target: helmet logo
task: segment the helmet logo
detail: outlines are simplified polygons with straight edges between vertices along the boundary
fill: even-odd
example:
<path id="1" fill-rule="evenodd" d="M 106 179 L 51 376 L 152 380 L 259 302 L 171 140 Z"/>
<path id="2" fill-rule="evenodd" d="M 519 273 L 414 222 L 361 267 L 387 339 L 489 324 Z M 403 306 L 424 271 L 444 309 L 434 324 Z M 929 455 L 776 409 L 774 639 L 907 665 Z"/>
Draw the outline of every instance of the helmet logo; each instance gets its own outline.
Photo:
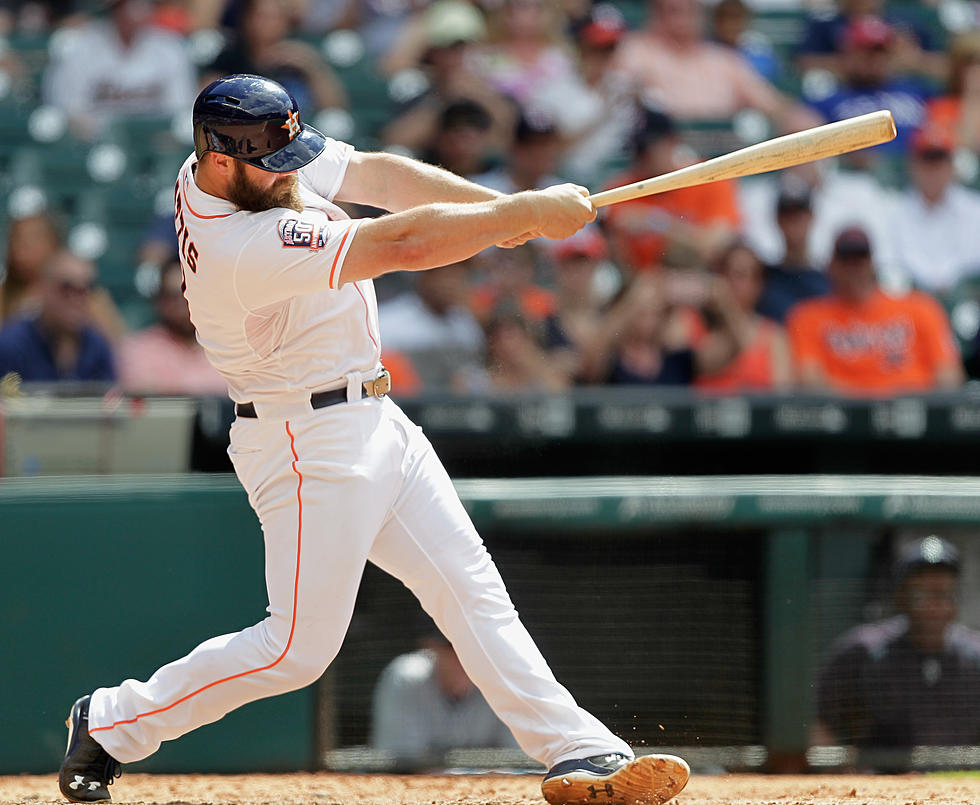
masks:
<path id="1" fill-rule="evenodd" d="M 288 114 L 288 121 L 280 128 L 288 130 L 290 142 L 301 132 L 301 126 L 299 120 L 299 111 L 290 111 Z"/>

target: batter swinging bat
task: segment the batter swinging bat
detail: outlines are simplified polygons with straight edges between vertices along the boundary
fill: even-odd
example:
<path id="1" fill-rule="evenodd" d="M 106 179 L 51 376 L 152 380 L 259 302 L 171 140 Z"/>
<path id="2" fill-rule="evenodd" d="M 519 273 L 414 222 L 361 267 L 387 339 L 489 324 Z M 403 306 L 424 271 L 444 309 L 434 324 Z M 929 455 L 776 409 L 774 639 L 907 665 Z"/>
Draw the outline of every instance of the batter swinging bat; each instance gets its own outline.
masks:
<path id="1" fill-rule="evenodd" d="M 665 174 L 591 195 L 589 199 L 596 208 L 658 193 L 710 182 L 759 174 L 853 151 L 890 141 L 897 135 L 891 111 L 882 110 L 774 138 L 733 152 Z"/>

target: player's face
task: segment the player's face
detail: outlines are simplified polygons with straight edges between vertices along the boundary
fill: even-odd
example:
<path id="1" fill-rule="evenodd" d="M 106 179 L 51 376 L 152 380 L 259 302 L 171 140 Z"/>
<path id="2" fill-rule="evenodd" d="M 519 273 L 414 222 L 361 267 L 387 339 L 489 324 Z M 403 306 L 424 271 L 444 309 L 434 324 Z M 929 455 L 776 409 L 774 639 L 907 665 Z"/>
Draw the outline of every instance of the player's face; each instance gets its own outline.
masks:
<path id="1" fill-rule="evenodd" d="M 919 570 L 907 579 L 900 593 L 899 605 L 908 617 L 910 637 L 922 650 L 937 651 L 942 647 L 946 630 L 954 621 L 958 615 L 957 596 L 958 580 L 956 574 L 944 568 Z"/>
<path id="2" fill-rule="evenodd" d="M 228 200 L 240 208 L 248 211 L 257 212 L 275 208 L 287 208 L 301 212 L 304 207 L 299 197 L 297 177 L 295 172 L 285 173 L 275 173 L 259 169 L 238 160 L 234 160 L 233 173 L 227 189 Z"/>

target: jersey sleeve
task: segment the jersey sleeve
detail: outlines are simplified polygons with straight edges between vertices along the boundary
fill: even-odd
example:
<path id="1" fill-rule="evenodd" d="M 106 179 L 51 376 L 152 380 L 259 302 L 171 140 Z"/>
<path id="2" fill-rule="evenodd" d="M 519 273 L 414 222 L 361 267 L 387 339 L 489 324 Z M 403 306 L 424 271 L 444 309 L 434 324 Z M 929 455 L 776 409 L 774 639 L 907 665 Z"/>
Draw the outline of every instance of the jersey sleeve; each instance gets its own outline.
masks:
<path id="1" fill-rule="evenodd" d="M 326 144 L 322 153 L 299 171 L 300 179 L 316 193 L 322 197 L 332 201 L 342 184 L 349 162 L 354 150 L 353 146 L 330 138 L 326 138 Z"/>
<path id="2" fill-rule="evenodd" d="M 301 213 L 278 209 L 256 214 L 256 232 L 241 245 L 235 266 L 235 289 L 242 304 L 252 310 L 310 292 L 338 288 L 341 268 L 360 220 L 329 221 L 320 213 L 308 211 Z"/>

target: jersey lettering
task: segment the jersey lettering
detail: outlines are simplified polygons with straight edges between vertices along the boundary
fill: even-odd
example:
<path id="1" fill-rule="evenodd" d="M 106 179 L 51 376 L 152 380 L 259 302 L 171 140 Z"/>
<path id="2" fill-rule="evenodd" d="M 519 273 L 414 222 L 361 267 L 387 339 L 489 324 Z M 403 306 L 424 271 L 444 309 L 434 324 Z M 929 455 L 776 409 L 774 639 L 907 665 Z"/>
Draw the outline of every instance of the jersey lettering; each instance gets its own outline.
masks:
<path id="1" fill-rule="evenodd" d="M 186 265 L 193 273 L 197 273 L 197 259 L 199 255 L 197 247 L 189 238 L 189 231 L 185 223 L 183 212 L 183 202 L 178 180 L 175 190 L 175 226 L 182 265 Z"/>
<path id="2" fill-rule="evenodd" d="M 278 221 L 278 231 L 284 247 L 306 248 L 312 250 L 320 249 L 325 245 L 326 234 L 318 224 L 289 218 Z"/>

